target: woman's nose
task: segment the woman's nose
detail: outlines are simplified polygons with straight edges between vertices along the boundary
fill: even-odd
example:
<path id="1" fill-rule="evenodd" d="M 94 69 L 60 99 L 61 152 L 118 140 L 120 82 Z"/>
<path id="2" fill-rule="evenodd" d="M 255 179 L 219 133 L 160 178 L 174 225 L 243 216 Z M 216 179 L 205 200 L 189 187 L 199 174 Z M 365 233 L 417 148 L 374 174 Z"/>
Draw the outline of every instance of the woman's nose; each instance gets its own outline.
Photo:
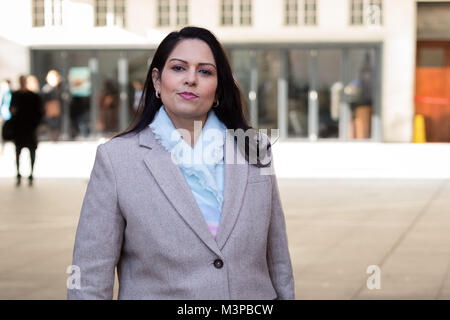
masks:
<path id="1" fill-rule="evenodd" d="M 197 75 L 196 70 L 190 69 L 189 70 L 186 74 L 185 83 L 186 84 L 191 86 L 196 84 L 197 78 L 196 80 Z"/>

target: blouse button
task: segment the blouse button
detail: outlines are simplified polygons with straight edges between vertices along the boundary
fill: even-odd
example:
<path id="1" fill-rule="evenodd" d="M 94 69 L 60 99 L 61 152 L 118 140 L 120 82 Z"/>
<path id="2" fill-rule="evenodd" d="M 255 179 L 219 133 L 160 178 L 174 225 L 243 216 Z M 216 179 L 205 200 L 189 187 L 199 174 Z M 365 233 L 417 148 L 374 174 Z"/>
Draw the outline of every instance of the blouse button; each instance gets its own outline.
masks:
<path id="1" fill-rule="evenodd" d="M 223 266 L 223 261 L 220 259 L 216 259 L 214 262 L 214 266 L 218 269 L 222 268 Z"/>

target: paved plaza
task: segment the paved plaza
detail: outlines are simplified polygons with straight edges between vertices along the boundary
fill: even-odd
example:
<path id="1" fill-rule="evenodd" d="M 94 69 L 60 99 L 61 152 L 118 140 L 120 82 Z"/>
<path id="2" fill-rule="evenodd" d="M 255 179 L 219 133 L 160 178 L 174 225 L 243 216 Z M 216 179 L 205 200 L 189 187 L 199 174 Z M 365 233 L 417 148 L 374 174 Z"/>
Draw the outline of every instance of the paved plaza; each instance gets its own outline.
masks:
<path id="1" fill-rule="evenodd" d="M 450 275 L 449 271 L 450 255 L 450 182 L 443 180 L 371 180 L 279 179 L 280 191 L 286 215 L 289 243 L 295 275 L 297 299 L 450 299 Z M 0 299 L 65 299 L 66 267 L 70 265 L 74 239 L 81 203 L 87 184 L 87 179 L 38 179 L 32 189 L 26 185 L 16 189 L 13 179 L 1 178 L 0 183 L 1 200 L 0 221 Z M 368 290 L 365 282 L 371 275 L 366 272 L 369 265 L 377 265 L 380 269 L 381 288 Z"/>
<path id="2" fill-rule="evenodd" d="M 301 178 L 289 179 L 281 177 L 279 181 L 280 192 L 286 216 L 289 244 L 294 270 L 297 299 L 450 299 L 450 183 L 448 179 L 331 178 Z M 37 177 L 33 187 L 28 187 L 25 180 L 20 188 L 15 187 L 14 177 L 2 176 L 0 180 L 0 299 L 66 299 L 66 268 L 71 264 L 75 233 L 82 201 L 88 182 L 88 177 Z M 377 266 L 379 270 L 380 289 L 367 289 L 367 280 L 376 274 L 367 273 L 368 266 Z M 90 150 L 95 152 L 95 147 L 89 146 Z M 66 164 L 67 173 L 71 170 Z"/>

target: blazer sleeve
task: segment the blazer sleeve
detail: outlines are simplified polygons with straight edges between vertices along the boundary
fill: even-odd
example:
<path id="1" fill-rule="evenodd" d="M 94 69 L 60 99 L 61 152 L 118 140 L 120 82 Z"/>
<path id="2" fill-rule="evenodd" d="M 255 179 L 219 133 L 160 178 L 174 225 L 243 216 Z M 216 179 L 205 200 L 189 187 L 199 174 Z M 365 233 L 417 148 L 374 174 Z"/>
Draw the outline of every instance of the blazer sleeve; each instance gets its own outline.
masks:
<path id="1" fill-rule="evenodd" d="M 80 217 L 76 234 L 73 256 L 73 264 L 80 272 L 79 286 L 72 289 L 68 288 L 67 299 L 112 299 L 115 273 L 115 268 L 118 262 L 121 251 L 125 222 L 119 209 L 115 176 L 111 161 L 107 153 L 105 145 L 100 145 L 97 150 L 95 161 L 82 206 Z"/>
<path id="2" fill-rule="evenodd" d="M 271 174 L 272 190 L 272 203 L 271 220 L 269 228 L 268 239 L 267 257 L 270 276 L 279 300 L 291 300 L 295 299 L 295 290 L 293 272 L 288 246 L 284 213 L 281 205 L 277 181 L 275 174 Z"/>

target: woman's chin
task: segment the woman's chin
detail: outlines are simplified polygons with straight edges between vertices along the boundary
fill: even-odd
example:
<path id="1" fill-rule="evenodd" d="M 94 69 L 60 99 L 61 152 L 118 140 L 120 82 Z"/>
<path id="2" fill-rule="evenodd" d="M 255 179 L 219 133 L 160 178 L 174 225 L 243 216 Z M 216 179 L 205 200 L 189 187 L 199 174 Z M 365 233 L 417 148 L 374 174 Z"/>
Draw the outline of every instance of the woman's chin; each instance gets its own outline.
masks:
<path id="1" fill-rule="evenodd" d="M 195 119 L 203 116 L 208 113 L 209 109 L 210 108 L 204 107 L 202 107 L 191 104 L 185 103 L 181 104 L 179 104 L 173 109 L 168 111 L 172 111 L 172 113 L 179 117 L 185 118 L 188 119 Z"/>

